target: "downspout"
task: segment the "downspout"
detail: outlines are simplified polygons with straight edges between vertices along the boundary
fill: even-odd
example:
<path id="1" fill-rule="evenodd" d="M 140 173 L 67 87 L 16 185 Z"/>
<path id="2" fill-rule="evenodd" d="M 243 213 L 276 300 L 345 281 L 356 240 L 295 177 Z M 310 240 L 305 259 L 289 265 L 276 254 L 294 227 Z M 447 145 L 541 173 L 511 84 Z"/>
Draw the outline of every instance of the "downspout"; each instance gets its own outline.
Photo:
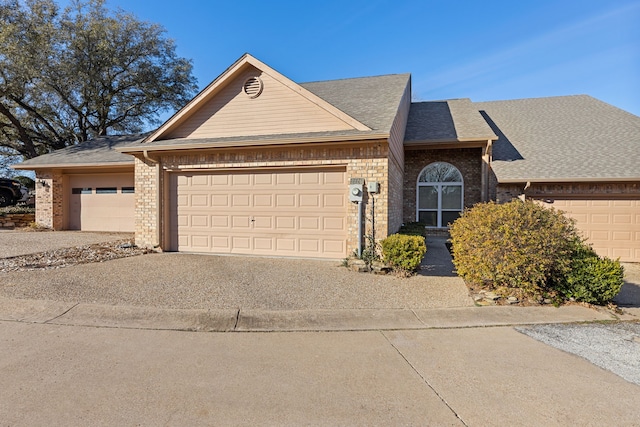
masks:
<path id="1" fill-rule="evenodd" d="M 529 181 L 528 180 L 524 188 L 523 189 L 522 199 L 525 200 L 526 200 L 526 190 L 531 187 L 531 182 Z"/>
<path id="2" fill-rule="evenodd" d="M 161 166 L 159 161 L 150 157 L 147 150 L 143 150 L 143 155 L 146 161 L 155 165 L 156 194 L 156 222 L 155 239 L 154 248 L 161 247 L 161 236 L 160 231 L 161 227 L 162 197 L 162 187 L 160 182 L 161 174 Z"/>
<path id="3" fill-rule="evenodd" d="M 487 140 L 487 144 L 482 150 L 481 180 L 481 201 L 486 203 L 489 199 L 489 195 L 490 179 L 489 179 L 491 159 L 492 145 L 492 140 Z"/>

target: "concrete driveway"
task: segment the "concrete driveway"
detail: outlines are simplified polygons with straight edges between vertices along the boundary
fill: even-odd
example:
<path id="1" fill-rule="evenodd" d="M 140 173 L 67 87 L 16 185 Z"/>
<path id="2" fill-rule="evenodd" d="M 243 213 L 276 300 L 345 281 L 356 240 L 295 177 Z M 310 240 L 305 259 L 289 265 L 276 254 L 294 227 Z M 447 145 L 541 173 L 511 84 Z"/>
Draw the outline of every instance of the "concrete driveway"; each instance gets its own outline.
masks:
<path id="1" fill-rule="evenodd" d="M 153 254 L 120 259 L 101 263 L 85 264 L 56 269 L 0 273 L 0 296 L 23 299 L 50 300 L 79 303 L 138 306 L 179 309 L 252 309 L 273 310 L 346 309 L 415 309 L 453 307 L 468 307 L 474 305 L 462 280 L 452 273 L 453 267 L 442 238 L 428 241 L 428 251 L 421 274 L 407 279 L 348 271 L 337 261 L 330 261 L 234 256 L 221 256 L 175 253 Z M 0 234 L 0 255 L 15 252 L 27 253 L 68 245 L 71 241 L 75 245 L 122 238 L 121 234 L 66 232 L 27 233 L 14 232 Z"/>

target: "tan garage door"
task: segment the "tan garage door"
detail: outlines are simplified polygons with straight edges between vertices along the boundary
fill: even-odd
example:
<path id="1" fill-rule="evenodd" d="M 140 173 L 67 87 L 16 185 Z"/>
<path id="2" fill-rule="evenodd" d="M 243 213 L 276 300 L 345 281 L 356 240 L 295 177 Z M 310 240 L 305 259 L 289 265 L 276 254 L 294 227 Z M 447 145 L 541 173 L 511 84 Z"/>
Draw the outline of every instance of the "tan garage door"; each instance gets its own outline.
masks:
<path id="1" fill-rule="evenodd" d="M 171 208 L 170 232 L 172 249 L 180 251 L 328 258 L 342 258 L 346 256 L 346 225 L 347 187 L 344 168 L 334 169 L 299 169 L 206 173 L 176 173 L 171 176 L 170 190 Z"/>
<path id="2" fill-rule="evenodd" d="M 73 230 L 131 232 L 135 232 L 134 217 L 135 208 L 134 177 L 133 173 L 114 173 L 110 174 L 78 175 L 69 175 L 69 195 L 68 228 Z"/>
<path id="3" fill-rule="evenodd" d="M 552 203 L 544 203 L 547 205 L 566 212 L 568 216 L 576 219 L 578 227 L 593 246 L 599 255 L 614 259 L 618 258 L 625 262 L 640 262 L 640 200 L 597 200 L 593 199 L 567 200 L 554 199 Z"/>

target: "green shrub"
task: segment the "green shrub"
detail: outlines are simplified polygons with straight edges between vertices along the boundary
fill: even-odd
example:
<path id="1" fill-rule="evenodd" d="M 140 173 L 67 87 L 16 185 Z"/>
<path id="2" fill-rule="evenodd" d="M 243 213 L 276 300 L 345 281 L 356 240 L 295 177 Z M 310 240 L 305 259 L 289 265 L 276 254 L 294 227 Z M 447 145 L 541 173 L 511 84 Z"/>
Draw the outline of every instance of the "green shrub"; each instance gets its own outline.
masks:
<path id="1" fill-rule="evenodd" d="M 588 246 L 582 243 L 575 248 L 572 258 L 569 271 L 562 277 L 557 285 L 559 292 L 567 299 L 573 298 L 577 301 L 593 304 L 604 305 L 611 301 L 619 292 L 623 284 L 624 270 L 618 261 L 600 257 Z"/>
<path id="2" fill-rule="evenodd" d="M 383 257 L 386 262 L 397 272 L 401 274 L 408 275 L 415 271 L 419 266 L 427 250 L 424 237 L 412 235 L 394 234 L 385 239 L 381 242 Z"/>
<path id="3" fill-rule="evenodd" d="M 573 247 L 580 238 L 572 220 L 553 209 L 546 208 L 532 201 L 522 201 L 518 199 L 505 204 L 497 204 L 493 202 L 477 204 L 473 208 L 465 210 L 461 217 L 454 222 L 450 229 L 454 264 L 459 275 L 469 282 L 482 285 L 487 284 L 497 287 L 519 288 L 529 295 L 536 295 L 547 291 L 547 286 L 551 278 L 563 276 L 569 269 Z"/>

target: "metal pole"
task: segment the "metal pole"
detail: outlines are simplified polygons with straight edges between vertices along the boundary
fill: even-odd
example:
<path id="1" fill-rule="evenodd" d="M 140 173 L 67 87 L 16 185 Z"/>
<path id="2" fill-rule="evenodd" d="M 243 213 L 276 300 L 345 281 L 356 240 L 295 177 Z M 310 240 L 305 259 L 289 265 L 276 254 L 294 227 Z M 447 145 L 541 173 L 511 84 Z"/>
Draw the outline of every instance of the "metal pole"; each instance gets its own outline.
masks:
<path id="1" fill-rule="evenodd" d="M 358 257 L 362 257 L 362 241 L 363 237 L 362 230 L 362 215 L 363 205 L 362 201 L 358 201 L 358 253 Z"/>

